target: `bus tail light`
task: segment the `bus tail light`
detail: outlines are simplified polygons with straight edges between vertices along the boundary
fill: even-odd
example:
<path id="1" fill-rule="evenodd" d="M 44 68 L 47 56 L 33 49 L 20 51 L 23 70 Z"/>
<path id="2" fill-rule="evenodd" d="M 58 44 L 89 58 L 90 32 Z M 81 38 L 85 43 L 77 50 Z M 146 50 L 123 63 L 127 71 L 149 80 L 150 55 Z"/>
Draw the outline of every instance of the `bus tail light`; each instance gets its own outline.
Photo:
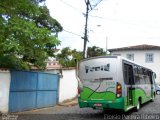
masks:
<path id="1" fill-rule="evenodd" d="M 122 93 L 122 87 L 120 83 L 118 82 L 117 81 L 116 90 L 117 98 L 121 97 Z"/>

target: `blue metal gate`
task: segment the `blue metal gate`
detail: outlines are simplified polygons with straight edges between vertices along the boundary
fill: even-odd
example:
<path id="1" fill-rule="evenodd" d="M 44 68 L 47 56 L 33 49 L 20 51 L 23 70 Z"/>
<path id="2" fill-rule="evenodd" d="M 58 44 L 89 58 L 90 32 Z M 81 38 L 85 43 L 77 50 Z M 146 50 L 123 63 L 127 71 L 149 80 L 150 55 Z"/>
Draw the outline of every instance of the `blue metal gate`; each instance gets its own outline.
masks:
<path id="1" fill-rule="evenodd" d="M 45 107 L 53 106 L 57 104 L 58 102 L 58 94 L 59 80 L 59 76 L 56 74 L 52 74 L 37 72 L 19 71 L 11 71 L 11 82 L 10 87 L 9 106 L 9 111 L 11 112 L 15 112 L 33 109 Z"/>

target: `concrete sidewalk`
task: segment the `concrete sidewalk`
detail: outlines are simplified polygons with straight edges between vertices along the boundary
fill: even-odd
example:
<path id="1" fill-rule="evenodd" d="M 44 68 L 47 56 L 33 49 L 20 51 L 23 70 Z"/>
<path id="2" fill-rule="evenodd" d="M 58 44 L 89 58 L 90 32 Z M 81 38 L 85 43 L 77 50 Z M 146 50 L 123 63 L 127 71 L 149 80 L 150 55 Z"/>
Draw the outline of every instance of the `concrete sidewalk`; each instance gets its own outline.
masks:
<path id="1" fill-rule="evenodd" d="M 78 99 L 77 98 L 73 98 L 75 99 L 66 100 L 63 102 L 56 105 L 57 106 L 43 108 L 30 110 L 28 111 L 18 112 L 14 114 L 20 114 L 18 115 L 23 114 L 53 114 L 58 112 L 65 108 L 75 106 L 78 104 Z"/>
<path id="2" fill-rule="evenodd" d="M 64 106 L 69 107 L 74 106 L 78 104 L 78 102 L 77 98 L 75 98 L 73 99 L 64 101 L 64 102 L 57 104 L 60 106 Z"/>

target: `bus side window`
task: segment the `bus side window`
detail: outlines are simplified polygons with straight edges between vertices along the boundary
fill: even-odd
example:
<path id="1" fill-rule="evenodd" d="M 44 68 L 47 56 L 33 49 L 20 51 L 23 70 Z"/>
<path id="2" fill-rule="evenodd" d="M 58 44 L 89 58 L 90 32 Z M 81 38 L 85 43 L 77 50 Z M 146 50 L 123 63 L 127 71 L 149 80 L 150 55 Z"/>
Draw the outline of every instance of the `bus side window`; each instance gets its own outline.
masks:
<path id="1" fill-rule="evenodd" d="M 151 84 L 151 82 L 150 79 L 151 81 L 150 77 L 151 79 L 149 71 L 147 69 L 143 69 L 143 73 L 142 76 L 143 74 L 143 79 L 144 83 L 142 84 Z"/>
<path id="2" fill-rule="evenodd" d="M 128 77 L 128 72 L 127 67 L 124 63 L 124 80 L 125 84 L 128 84 L 128 79 L 127 81 Z"/>
<path id="3" fill-rule="evenodd" d="M 144 80 L 144 78 L 142 74 L 139 75 L 140 80 L 140 84 L 146 84 Z"/>
<path id="4" fill-rule="evenodd" d="M 154 79 L 153 81 L 154 78 L 153 77 L 153 72 L 149 71 L 148 72 L 149 80 L 150 84 L 153 84 Z"/>
<path id="5" fill-rule="evenodd" d="M 138 72 L 140 84 L 146 84 L 145 79 L 144 81 L 143 69 L 140 67 L 138 67 Z"/>
<path id="6" fill-rule="evenodd" d="M 151 84 L 155 84 L 156 75 L 157 74 L 153 72 L 152 75 L 152 77 Z"/>
<path id="7" fill-rule="evenodd" d="M 148 84 L 152 84 L 152 75 L 150 71 L 147 71 L 147 78 Z"/>
<path id="8" fill-rule="evenodd" d="M 148 75 L 144 75 L 144 79 L 146 84 L 150 84 L 150 77 Z"/>
<path id="9" fill-rule="evenodd" d="M 138 74 L 141 74 L 141 76 L 143 72 L 141 67 L 138 67 Z"/>
<path id="10" fill-rule="evenodd" d="M 135 84 L 140 84 L 140 80 L 138 72 L 138 67 L 136 66 L 134 66 L 134 72 Z"/>

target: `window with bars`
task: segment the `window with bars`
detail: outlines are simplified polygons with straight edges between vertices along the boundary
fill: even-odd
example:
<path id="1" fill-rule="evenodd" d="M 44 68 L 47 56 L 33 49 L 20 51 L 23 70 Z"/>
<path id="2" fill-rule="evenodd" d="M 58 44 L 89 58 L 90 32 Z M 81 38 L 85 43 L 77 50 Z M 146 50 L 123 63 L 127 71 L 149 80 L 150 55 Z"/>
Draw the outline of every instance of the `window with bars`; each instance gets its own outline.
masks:
<path id="1" fill-rule="evenodd" d="M 126 57 L 128 59 L 134 61 L 134 54 L 127 54 Z"/>
<path id="2" fill-rule="evenodd" d="M 154 62 L 154 57 L 153 53 L 146 53 L 146 58 L 145 59 L 146 63 L 150 63 Z"/>

